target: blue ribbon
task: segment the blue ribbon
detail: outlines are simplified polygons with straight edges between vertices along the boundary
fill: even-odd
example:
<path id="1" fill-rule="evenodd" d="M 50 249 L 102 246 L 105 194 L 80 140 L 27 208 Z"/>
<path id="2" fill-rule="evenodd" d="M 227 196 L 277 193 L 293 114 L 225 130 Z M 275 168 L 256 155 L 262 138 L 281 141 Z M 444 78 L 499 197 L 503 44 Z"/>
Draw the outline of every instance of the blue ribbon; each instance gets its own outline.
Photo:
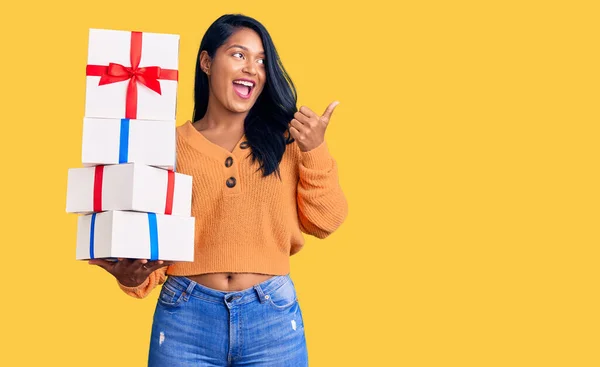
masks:
<path id="1" fill-rule="evenodd" d="M 150 260 L 154 261 L 158 259 L 158 233 L 157 218 L 155 213 L 147 213 L 148 217 L 150 240 Z M 94 259 L 94 239 L 95 229 L 96 213 L 92 213 L 91 218 L 90 239 L 89 243 L 89 247 L 90 259 Z"/>
<path id="2" fill-rule="evenodd" d="M 150 234 L 150 249 L 151 251 L 150 260 L 155 261 L 153 260 L 158 260 L 158 237 L 157 218 L 155 213 L 147 213 L 148 217 Z"/>
<path id="3" fill-rule="evenodd" d="M 90 259 L 94 259 L 94 237 L 95 229 L 96 213 L 93 213 L 91 217 L 91 221 L 90 238 L 89 251 Z"/>
<path id="4" fill-rule="evenodd" d="M 130 123 L 129 125 L 130 119 L 121 119 L 120 130 L 120 134 L 119 157 L 119 163 L 128 163 L 128 150 Z"/>

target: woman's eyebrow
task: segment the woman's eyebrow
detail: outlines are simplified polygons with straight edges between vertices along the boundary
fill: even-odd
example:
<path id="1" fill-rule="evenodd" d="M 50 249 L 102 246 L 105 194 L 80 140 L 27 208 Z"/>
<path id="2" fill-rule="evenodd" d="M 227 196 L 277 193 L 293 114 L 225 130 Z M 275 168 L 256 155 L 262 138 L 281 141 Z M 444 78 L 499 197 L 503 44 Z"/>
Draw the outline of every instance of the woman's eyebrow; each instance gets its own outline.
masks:
<path id="1" fill-rule="evenodd" d="M 248 51 L 250 50 L 246 47 L 238 44 L 234 44 L 230 46 L 226 49 L 234 48 L 235 47 L 240 48 L 246 51 Z M 259 55 L 264 55 L 264 51 L 260 51 L 262 52 L 259 52 Z"/>

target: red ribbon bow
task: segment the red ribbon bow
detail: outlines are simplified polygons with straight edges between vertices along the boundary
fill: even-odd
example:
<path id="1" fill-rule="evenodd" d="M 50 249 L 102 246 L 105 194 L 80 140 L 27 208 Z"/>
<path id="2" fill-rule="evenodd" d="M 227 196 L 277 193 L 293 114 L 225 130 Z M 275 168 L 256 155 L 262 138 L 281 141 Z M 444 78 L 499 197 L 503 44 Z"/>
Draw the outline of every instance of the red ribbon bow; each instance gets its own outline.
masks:
<path id="1" fill-rule="evenodd" d="M 161 93 L 161 88 L 159 80 L 178 80 L 178 71 L 170 69 L 163 69 L 157 66 L 139 67 L 141 57 L 142 43 L 142 32 L 131 32 L 131 38 L 130 55 L 131 67 L 126 67 L 120 64 L 110 62 L 108 66 L 100 65 L 86 65 L 86 76 L 100 76 L 99 86 L 129 80 L 126 96 L 126 113 L 125 118 L 133 119 L 137 119 L 137 82 L 139 82 L 160 95 Z"/>

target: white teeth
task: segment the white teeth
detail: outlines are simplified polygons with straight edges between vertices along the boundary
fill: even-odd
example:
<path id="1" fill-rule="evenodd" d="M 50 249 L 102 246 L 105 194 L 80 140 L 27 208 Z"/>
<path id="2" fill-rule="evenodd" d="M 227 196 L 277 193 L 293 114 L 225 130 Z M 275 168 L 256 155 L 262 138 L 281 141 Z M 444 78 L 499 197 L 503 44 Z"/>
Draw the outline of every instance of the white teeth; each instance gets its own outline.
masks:
<path id="1" fill-rule="evenodd" d="M 235 80 L 235 81 L 232 82 L 234 83 L 244 85 L 249 87 L 253 87 L 253 83 L 251 82 Z"/>

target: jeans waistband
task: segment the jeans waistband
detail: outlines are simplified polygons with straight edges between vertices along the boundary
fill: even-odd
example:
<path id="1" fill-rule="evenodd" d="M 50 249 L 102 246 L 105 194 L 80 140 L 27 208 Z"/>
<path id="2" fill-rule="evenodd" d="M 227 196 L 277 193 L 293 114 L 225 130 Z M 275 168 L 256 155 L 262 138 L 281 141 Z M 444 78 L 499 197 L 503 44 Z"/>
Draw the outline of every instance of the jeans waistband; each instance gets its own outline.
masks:
<path id="1" fill-rule="evenodd" d="M 168 276 L 165 285 L 174 287 L 185 293 L 189 296 L 207 299 L 219 302 L 233 303 L 242 304 L 258 300 L 262 303 L 268 300 L 268 294 L 275 291 L 292 279 L 289 273 L 285 275 L 276 275 L 258 284 L 240 291 L 223 291 L 207 287 L 183 276 Z"/>

